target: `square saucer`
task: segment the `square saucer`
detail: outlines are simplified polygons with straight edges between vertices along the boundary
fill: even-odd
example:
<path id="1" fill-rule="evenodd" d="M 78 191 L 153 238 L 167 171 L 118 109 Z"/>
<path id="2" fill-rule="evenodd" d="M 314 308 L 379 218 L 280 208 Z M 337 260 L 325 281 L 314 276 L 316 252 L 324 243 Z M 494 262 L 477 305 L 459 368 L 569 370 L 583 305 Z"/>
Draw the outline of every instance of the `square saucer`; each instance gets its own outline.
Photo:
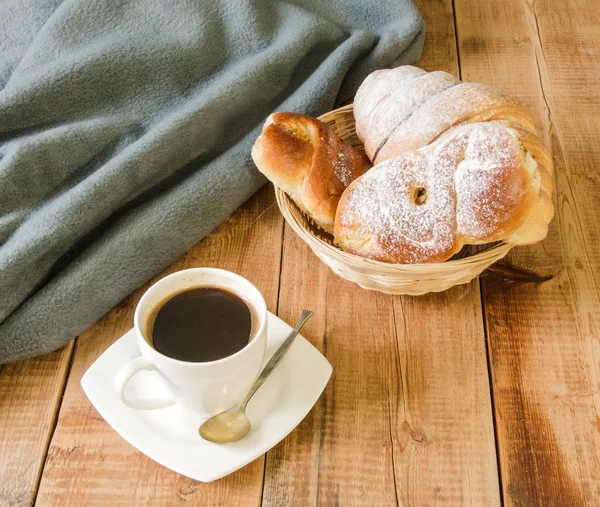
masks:
<path id="1" fill-rule="evenodd" d="M 177 406 L 156 410 L 143 411 L 130 408 L 123 404 L 113 386 L 114 377 L 123 365 L 140 354 L 136 342 L 136 332 L 132 329 L 120 338 L 99 357 L 86 372 L 81 381 L 84 392 L 102 417 L 129 443 L 156 462 L 178 473 L 202 482 L 214 481 L 239 469 L 265 453 L 289 434 L 304 418 L 316 402 L 327 384 L 332 372 L 332 367 L 322 354 L 299 334 L 284 359 L 250 401 L 246 413 L 252 424 L 251 432 L 239 442 L 227 444 L 216 444 L 205 441 L 198 434 L 198 428 L 204 419 Z M 263 367 L 293 329 L 276 316 L 269 312 L 266 351 Z M 153 372 L 140 372 L 131 379 L 128 388 L 128 396 L 133 390 L 135 396 L 162 389 L 160 377 Z"/>

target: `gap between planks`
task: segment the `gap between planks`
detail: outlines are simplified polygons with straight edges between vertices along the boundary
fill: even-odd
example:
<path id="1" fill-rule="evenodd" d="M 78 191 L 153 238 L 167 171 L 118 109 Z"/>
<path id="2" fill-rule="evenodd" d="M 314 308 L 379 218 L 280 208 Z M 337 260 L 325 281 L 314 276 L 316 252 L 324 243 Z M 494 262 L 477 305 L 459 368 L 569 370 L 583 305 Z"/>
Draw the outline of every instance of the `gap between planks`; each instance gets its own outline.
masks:
<path id="1" fill-rule="evenodd" d="M 283 264 L 284 251 L 285 225 L 285 220 L 281 220 L 280 249 L 278 277 L 278 285 L 276 299 L 276 314 L 279 318 L 279 310 L 281 291 L 281 276 Z M 262 506 L 266 479 L 267 461 L 267 456 L 271 449 L 262 456 L 263 464 L 262 485 L 261 483 L 259 505 Z M 273 203 L 265 212 L 274 205 L 276 205 L 276 200 Z M 263 215 L 264 211 L 259 217 Z"/>
<path id="2" fill-rule="evenodd" d="M 58 424 L 59 416 L 62 405 L 64 395 L 74 360 L 78 337 L 77 335 L 68 346 L 69 348 L 69 356 L 67 365 L 65 369 L 60 389 L 57 393 L 58 397 L 57 405 L 48 435 L 47 439 L 45 443 L 39 469 L 37 475 L 36 480 L 32 494 L 31 505 L 35 505 L 36 503 L 38 493 L 40 484 L 43 474 L 45 468 L 48 451 Z"/>

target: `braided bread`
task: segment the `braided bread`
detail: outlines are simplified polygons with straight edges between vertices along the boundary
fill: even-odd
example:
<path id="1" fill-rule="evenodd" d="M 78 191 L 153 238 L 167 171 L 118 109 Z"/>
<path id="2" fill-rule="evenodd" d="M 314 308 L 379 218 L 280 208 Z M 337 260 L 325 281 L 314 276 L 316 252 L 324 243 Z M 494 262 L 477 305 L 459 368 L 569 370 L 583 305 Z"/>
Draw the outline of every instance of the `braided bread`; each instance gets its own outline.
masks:
<path id="1" fill-rule="evenodd" d="M 449 258 L 465 244 L 480 244 L 501 240 L 517 244 L 530 243 L 544 239 L 553 211 L 551 200 L 545 198 L 550 180 L 544 166 L 537 163 L 533 154 L 543 157 L 546 151 L 534 137 L 522 137 L 519 131 L 499 122 L 469 124 L 451 130 L 433 143 L 382 162 L 349 186 L 339 202 L 335 222 L 335 240 L 342 249 L 361 256 L 393 263 L 441 262 Z"/>
<path id="2" fill-rule="evenodd" d="M 252 157 L 259 170 L 276 185 L 286 192 L 300 208 L 312 217 L 318 225 L 328 232 L 333 233 L 333 224 L 339 198 L 350 183 L 369 169 L 370 163 L 364 155 L 342 142 L 330 127 L 316 119 L 296 113 L 274 113 L 267 119 L 262 132 L 252 149 Z"/>
<path id="3" fill-rule="evenodd" d="M 364 144 L 366 152 L 376 165 L 368 174 L 354 182 L 345 192 L 339 204 L 335 222 L 335 241 L 343 249 L 361 256 L 397 263 L 439 262 L 448 259 L 465 244 L 482 244 L 500 240 L 513 244 L 527 244 L 539 241 L 545 237 L 554 212 L 552 201 L 551 157 L 538 139 L 531 116 L 511 98 L 491 87 L 478 83 L 463 83 L 446 72 L 426 72 L 415 67 L 405 66 L 394 69 L 377 71 L 368 76 L 357 92 L 354 104 L 357 134 Z"/>
<path id="4" fill-rule="evenodd" d="M 354 104 L 357 136 L 363 141 L 367 155 L 376 164 L 405 152 L 414 150 L 430 144 L 450 128 L 463 124 L 496 120 L 503 120 L 509 125 L 535 134 L 535 127 L 529 114 L 512 99 L 498 90 L 480 83 L 463 83 L 448 73 L 440 71 L 428 73 L 412 66 L 404 66 L 393 69 L 376 71 L 367 77 L 357 92 Z"/>

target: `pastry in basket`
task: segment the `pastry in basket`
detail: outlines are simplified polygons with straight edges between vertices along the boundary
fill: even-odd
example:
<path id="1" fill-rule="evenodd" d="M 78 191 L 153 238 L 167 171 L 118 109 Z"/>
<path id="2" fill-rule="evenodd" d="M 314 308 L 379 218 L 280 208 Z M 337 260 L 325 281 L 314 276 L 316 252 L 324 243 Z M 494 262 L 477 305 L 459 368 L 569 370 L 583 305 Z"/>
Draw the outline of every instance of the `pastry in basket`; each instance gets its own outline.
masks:
<path id="1" fill-rule="evenodd" d="M 331 128 L 319 120 L 301 114 L 281 112 L 272 114 L 267 120 L 260 136 L 252 148 L 252 157 L 259 170 L 277 186 L 287 193 L 301 209 L 309 215 L 321 227 L 332 234 L 335 214 L 340 197 L 349 184 L 368 170 L 370 166 L 368 159 L 360 152 L 342 142 Z"/>
<path id="2" fill-rule="evenodd" d="M 351 184 L 344 193 L 339 203 L 335 223 L 335 241 L 344 250 L 360 256 L 392 263 L 421 263 L 446 261 L 466 244 L 482 244 L 501 240 L 513 244 L 528 244 L 544 239 L 554 209 L 550 197 L 552 188 L 549 155 L 537 138 L 525 130 L 510 127 L 501 122 L 471 123 L 450 130 L 433 143 L 382 162 Z"/>
<path id="3" fill-rule="evenodd" d="M 412 66 L 402 66 L 397 68 L 375 71 L 368 76 L 358 89 L 354 103 L 357 136 L 364 142 L 366 152 L 373 163 L 377 164 L 402 153 L 423 147 L 433 142 L 449 129 L 462 124 L 499 120 L 504 121 L 509 125 L 535 134 L 535 127 L 529 114 L 512 99 L 498 90 L 480 83 L 464 83 L 444 71 L 427 72 Z"/>

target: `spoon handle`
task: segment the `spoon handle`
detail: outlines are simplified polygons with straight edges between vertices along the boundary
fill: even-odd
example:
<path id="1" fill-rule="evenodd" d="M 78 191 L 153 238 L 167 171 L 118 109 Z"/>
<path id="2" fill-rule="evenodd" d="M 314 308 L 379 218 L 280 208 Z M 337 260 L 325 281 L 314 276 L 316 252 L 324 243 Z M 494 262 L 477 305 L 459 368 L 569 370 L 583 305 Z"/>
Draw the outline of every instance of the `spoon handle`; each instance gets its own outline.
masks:
<path id="1" fill-rule="evenodd" d="M 313 314 L 313 312 L 309 310 L 303 310 L 301 316 L 290 334 L 274 354 L 261 372 L 257 379 L 243 400 L 239 404 L 239 410 L 244 411 L 247 403 L 262 385 L 272 372 L 279 364 L 293 343 L 297 335 L 302 327 Z"/>

